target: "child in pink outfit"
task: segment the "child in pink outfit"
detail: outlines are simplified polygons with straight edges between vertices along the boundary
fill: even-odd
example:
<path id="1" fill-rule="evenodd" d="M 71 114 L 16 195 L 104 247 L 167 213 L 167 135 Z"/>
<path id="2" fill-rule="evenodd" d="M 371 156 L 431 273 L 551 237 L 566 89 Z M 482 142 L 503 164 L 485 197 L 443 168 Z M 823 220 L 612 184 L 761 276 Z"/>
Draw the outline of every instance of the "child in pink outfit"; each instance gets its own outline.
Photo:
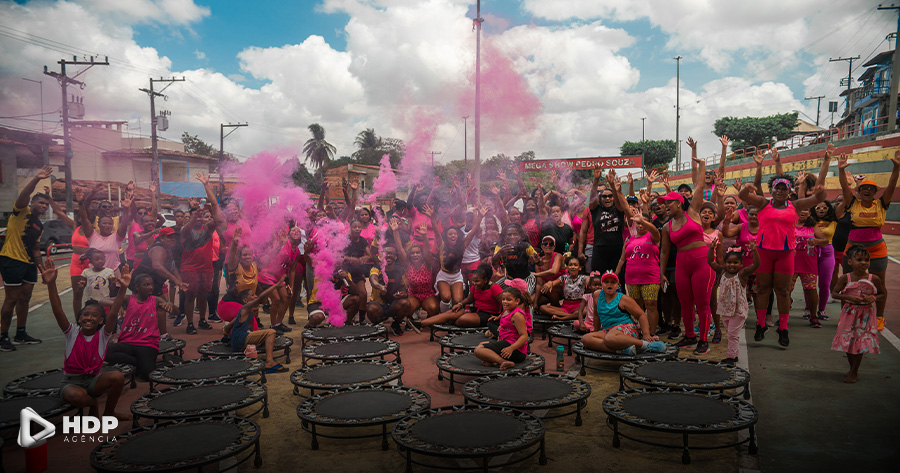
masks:
<path id="1" fill-rule="evenodd" d="M 710 245 L 707 256 L 707 261 L 710 267 L 716 272 L 724 271 L 719 284 L 717 312 L 720 316 L 726 331 L 727 341 L 727 351 L 724 363 L 735 364 L 738 360 L 740 333 L 744 328 L 749 309 L 747 298 L 747 288 L 750 276 L 756 271 L 760 264 L 759 255 L 755 245 L 751 245 L 753 254 L 753 263 L 749 266 L 743 267 L 743 260 L 740 248 L 730 248 L 722 255 L 721 242 L 717 239 Z M 723 261 L 721 265 L 716 261 Z"/>

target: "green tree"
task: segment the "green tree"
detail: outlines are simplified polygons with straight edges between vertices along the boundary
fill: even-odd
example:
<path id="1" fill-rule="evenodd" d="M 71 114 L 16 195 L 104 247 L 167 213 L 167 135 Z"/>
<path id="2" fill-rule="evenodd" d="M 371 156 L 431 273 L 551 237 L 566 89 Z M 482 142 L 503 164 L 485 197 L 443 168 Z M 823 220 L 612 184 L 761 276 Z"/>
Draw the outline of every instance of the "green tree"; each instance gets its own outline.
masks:
<path id="1" fill-rule="evenodd" d="M 392 167 L 396 167 L 402 159 L 403 153 L 403 141 L 398 139 L 390 138 L 383 138 L 377 135 L 373 128 L 367 128 L 358 134 L 353 142 L 357 149 L 351 156 L 359 163 L 369 165 L 379 165 L 384 154 L 389 154 Z"/>
<path id="2" fill-rule="evenodd" d="M 327 165 L 333 158 L 336 151 L 336 147 L 325 140 L 325 129 L 320 125 L 315 123 L 308 126 L 308 128 L 312 135 L 312 138 L 306 141 L 303 148 L 306 157 L 306 161 L 311 163 L 316 169 L 317 174 L 321 174 L 323 167 Z"/>
<path id="3" fill-rule="evenodd" d="M 778 140 L 787 139 L 797 124 L 798 112 L 779 114 L 766 117 L 746 117 L 742 118 L 730 117 L 724 117 L 715 121 L 713 131 L 716 136 L 727 135 L 731 141 L 732 150 L 736 150 L 756 146 L 770 144 Z"/>
<path id="4" fill-rule="evenodd" d="M 321 184 L 319 179 L 309 171 L 305 164 L 301 163 L 292 175 L 292 178 L 295 184 L 310 193 L 317 194 L 321 191 Z"/>
<path id="5" fill-rule="evenodd" d="M 644 155 L 643 166 L 646 169 L 665 167 L 674 160 L 676 152 L 676 146 L 674 140 L 647 140 L 635 142 L 627 141 L 620 147 L 620 156 L 629 156 Z"/>
<path id="6" fill-rule="evenodd" d="M 219 152 L 216 148 L 201 139 L 196 135 L 191 135 L 187 132 L 183 132 L 181 140 L 185 148 L 185 152 L 195 154 L 207 156 L 218 156 Z"/>

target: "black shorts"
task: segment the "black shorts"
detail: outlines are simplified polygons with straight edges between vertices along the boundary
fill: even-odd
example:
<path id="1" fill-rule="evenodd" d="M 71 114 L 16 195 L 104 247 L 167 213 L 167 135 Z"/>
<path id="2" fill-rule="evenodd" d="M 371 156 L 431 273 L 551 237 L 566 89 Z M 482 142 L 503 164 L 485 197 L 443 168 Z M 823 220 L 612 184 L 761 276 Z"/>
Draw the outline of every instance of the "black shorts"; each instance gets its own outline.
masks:
<path id="1" fill-rule="evenodd" d="M 396 312 L 395 305 L 401 300 L 396 300 L 389 304 L 378 303 L 382 310 L 382 314 L 380 318 L 374 323 L 379 323 L 389 318 L 395 318 Z"/>
<path id="2" fill-rule="evenodd" d="M 214 272 L 216 271 L 223 270 L 225 261 L 225 256 L 224 254 L 220 254 L 218 259 L 212 262 Z"/>
<path id="3" fill-rule="evenodd" d="M 496 316 L 500 314 L 495 314 L 484 311 L 478 311 L 477 310 L 476 315 L 478 315 L 480 323 L 480 327 L 484 327 L 488 325 L 488 318 Z"/>
<path id="4" fill-rule="evenodd" d="M 503 349 L 511 346 L 512 345 L 508 342 L 500 340 L 490 340 L 483 346 L 493 351 L 499 355 Z M 514 350 L 510 356 L 509 361 L 516 363 L 522 362 L 526 360 L 526 354 L 518 350 Z"/>
<path id="5" fill-rule="evenodd" d="M 4 256 L 0 256 L 0 276 L 2 276 L 4 286 L 20 286 L 24 284 L 36 284 L 38 277 L 37 265 L 33 263 L 27 263 L 11 258 Z"/>

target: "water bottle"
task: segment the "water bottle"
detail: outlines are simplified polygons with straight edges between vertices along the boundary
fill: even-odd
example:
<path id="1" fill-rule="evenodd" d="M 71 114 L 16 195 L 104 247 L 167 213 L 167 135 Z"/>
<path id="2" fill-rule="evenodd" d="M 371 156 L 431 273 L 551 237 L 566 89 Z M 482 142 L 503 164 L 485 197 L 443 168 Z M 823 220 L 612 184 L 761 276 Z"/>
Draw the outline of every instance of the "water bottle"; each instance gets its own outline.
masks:
<path id="1" fill-rule="evenodd" d="M 565 368 L 564 366 L 565 362 L 564 357 L 564 349 L 563 345 L 557 345 L 556 350 L 556 371 L 563 372 Z"/>

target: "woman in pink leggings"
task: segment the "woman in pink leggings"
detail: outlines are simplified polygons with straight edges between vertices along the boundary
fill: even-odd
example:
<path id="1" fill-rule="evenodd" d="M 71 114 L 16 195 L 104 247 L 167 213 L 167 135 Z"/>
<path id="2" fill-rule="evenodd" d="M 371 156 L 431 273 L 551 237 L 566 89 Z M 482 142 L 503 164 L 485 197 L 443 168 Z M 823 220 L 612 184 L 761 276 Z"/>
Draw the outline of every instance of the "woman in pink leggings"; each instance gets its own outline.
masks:
<path id="1" fill-rule="evenodd" d="M 703 202 L 702 195 L 705 173 L 705 162 L 697 158 L 696 142 L 690 137 L 686 143 L 692 148 L 692 166 L 698 166 L 697 172 L 692 173 L 694 180 L 694 199 L 688 204 L 679 192 L 671 192 L 665 196 L 660 196 L 657 201 L 665 207 L 670 219 L 662 231 L 660 261 L 661 284 L 666 287 L 669 283 L 665 273 L 672 244 L 677 248 L 676 267 L 674 274 L 675 283 L 681 306 L 682 319 L 685 327 L 685 336 L 675 345 L 680 347 L 696 345 L 695 354 L 705 354 L 709 350 L 707 342 L 711 319 L 710 296 L 715 280 L 715 274 L 706 262 L 707 252 L 703 229 L 700 220 L 700 209 Z M 694 328 L 695 306 L 699 319 L 699 340 Z"/>
<path id="2" fill-rule="evenodd" d="M 762 340 L 767 329 L 765 319 L 771 289 L 774 288 L 779 316 L 778 343 L 786 348 L 789 344 L 788 331 L 787 327 L 791 302 L 790 291 L 794 270 L 794 250 L 796 246 L 796 227 L 800 210 L 810 209 L 825 199 L 826 194 L 823 186 L 819 183 L 815 186 L 810 197 L 788 201 L 794 186 L 794 177 L 787 175 L 775 175 L 769 182 L 771 196 L 770 200 L 759 195 L 752 184 L 745 185 L 738 195 L 743 202 L 758 208 L 759 231 L 757 238 L 760 260 L 760 266 L 757 272 L 757 293 L 755 303 L 757 318 L 757 325 L 754 338 L 757 342 Z"/>

